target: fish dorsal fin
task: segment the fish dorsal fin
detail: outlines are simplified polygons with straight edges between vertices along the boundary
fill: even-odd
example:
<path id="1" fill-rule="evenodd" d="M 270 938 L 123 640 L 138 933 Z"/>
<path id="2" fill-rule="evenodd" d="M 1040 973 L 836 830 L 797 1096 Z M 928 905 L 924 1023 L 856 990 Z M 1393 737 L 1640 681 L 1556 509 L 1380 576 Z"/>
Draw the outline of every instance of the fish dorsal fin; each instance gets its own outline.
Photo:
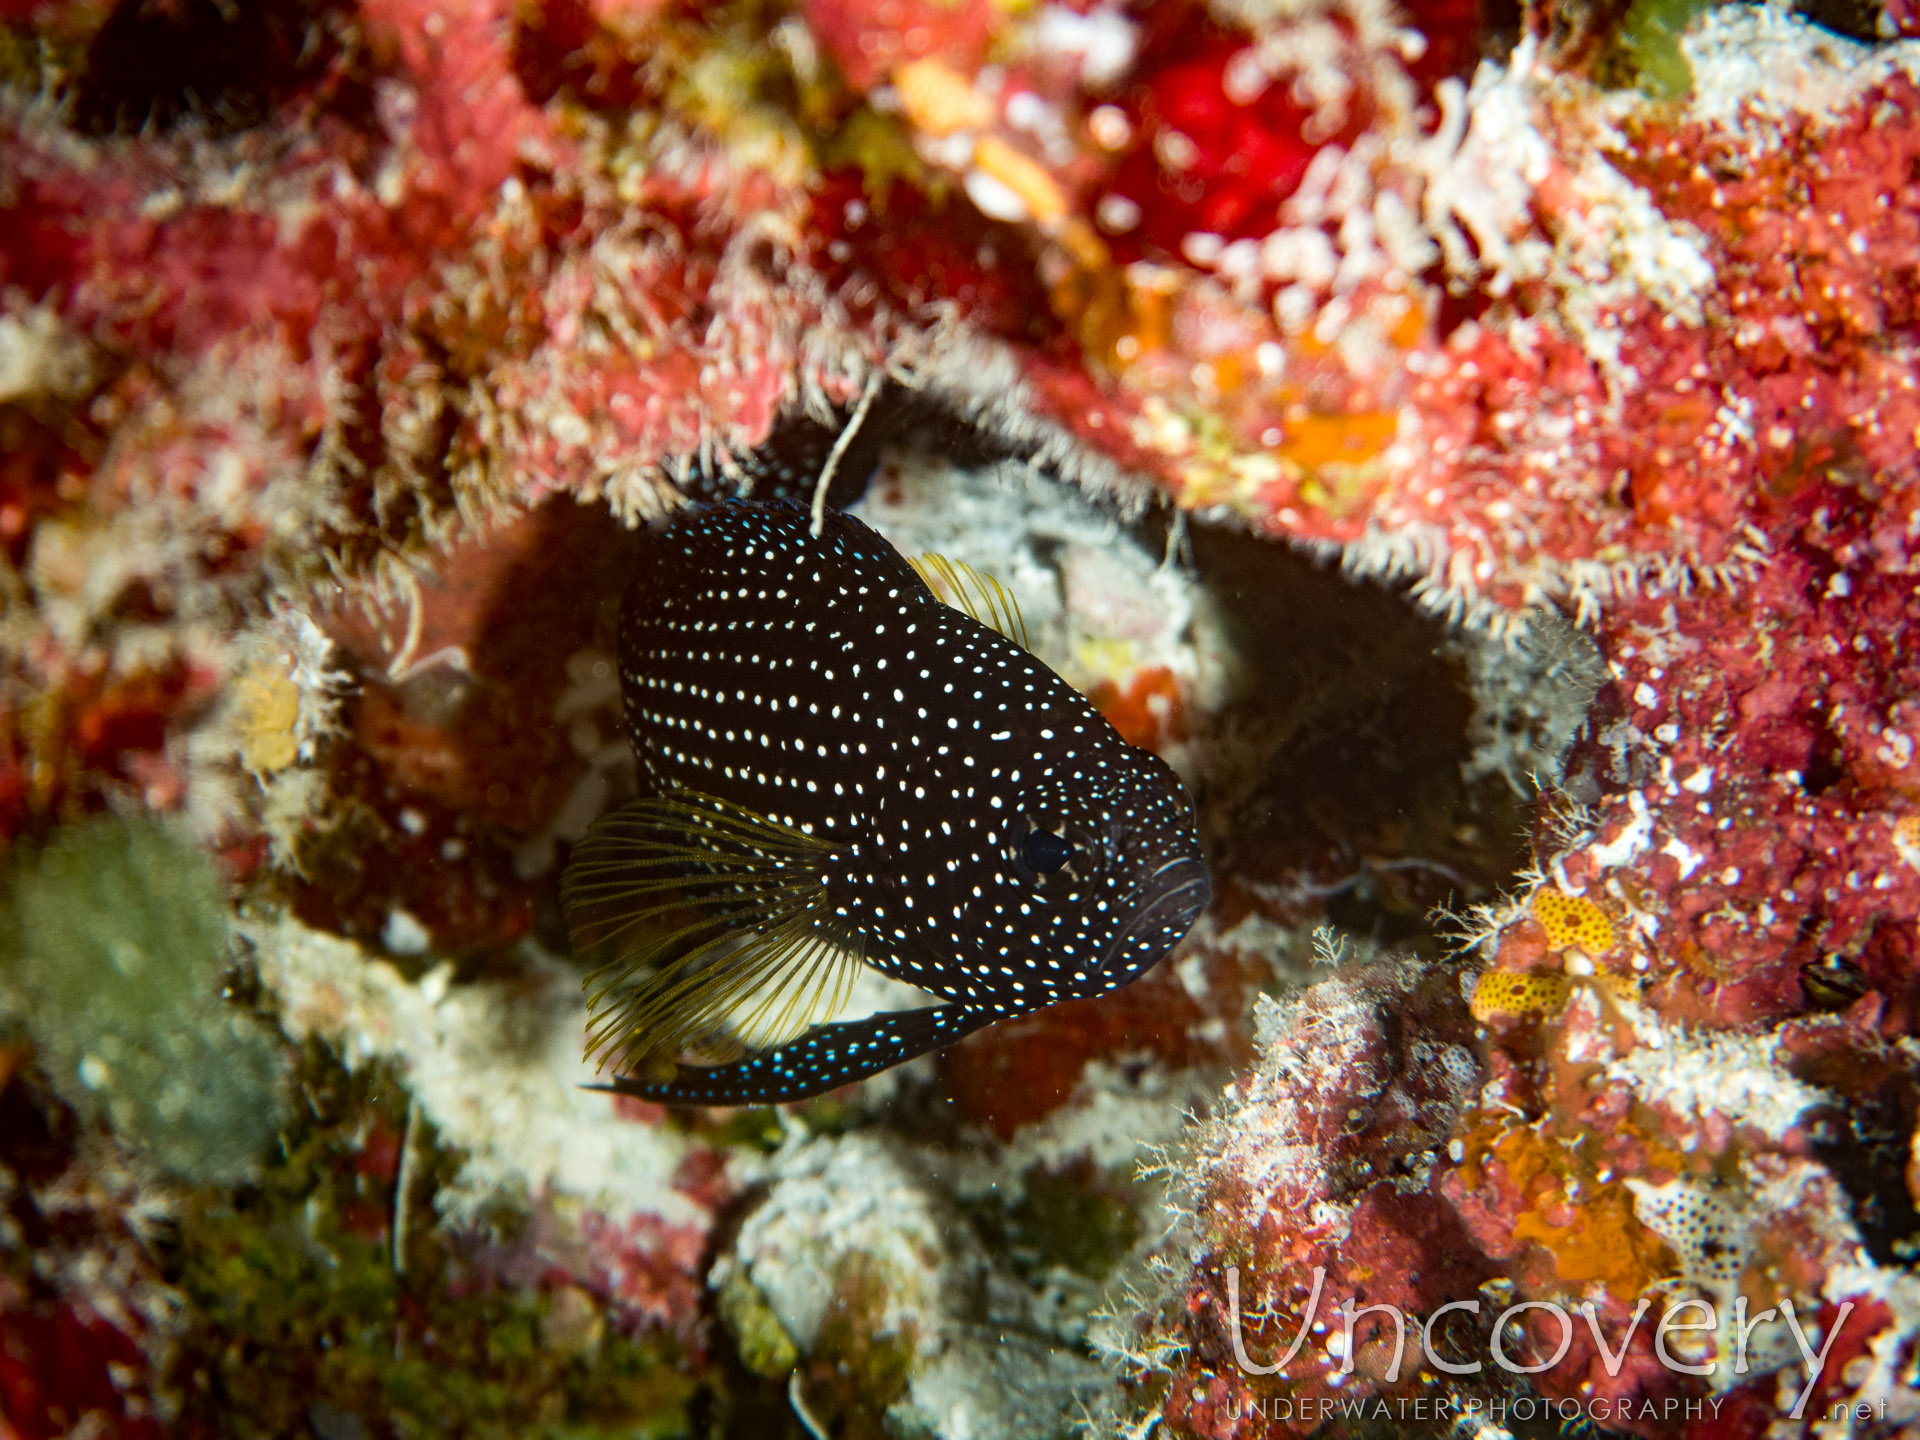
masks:
<path id="1" fill-rule="evenodd" d="M 648 1073 L 691 1047 L 726 1055 L 781 1046 L 844 1005 L 864 957 L 861 942 L 826 909 L 822 879 L 829 843 L 729 802 L 686 789 L 633 801 L 599 820 L 577 848 L 562 883 L 563 905 L 576 950 L 600 962 L 588 979 L 589 1030 L 587 1053 L 602 1068 Z"/>
<path id="2" fill-rule="evenodd" d="M 906 561 L 938 599 L 994 630 L 1023 649 L 1032 650 L 1027 630 L 1016 599 L 1001 582 L 966 563 L 930 550 Z"/>

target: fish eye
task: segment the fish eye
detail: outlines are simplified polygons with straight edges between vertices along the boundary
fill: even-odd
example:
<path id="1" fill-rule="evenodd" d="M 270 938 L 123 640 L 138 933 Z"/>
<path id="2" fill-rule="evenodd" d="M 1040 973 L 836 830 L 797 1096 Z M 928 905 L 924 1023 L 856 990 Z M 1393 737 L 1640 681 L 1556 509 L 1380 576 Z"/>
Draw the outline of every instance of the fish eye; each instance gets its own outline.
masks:
<path id="1" fill-rule="evenodd" d="M 1064 837 L 1036 827 L 1027 834 L 1023 847 L 1023 857 L 1027 865 L 1037 874 L 1050 874 L 1056 872 L 1065 865 L 1072 854 L 1073 847 Z"/>

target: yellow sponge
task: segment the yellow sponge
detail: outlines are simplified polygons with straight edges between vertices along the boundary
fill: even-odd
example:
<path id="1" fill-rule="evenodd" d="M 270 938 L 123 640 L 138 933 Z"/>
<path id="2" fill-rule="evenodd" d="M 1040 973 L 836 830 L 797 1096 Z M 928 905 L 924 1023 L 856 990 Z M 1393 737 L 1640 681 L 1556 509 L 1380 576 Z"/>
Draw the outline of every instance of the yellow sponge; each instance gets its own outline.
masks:
<path id="1" fill-rule="evenodd" d="M 299 718 L 300 692 L 293 680 L 281 669 L 267 661 L 253 665 L 236 678 L 232 688 L 233 713 L 243 765 L 253 773 L 264 776 L 288 768 L 298 759 L 299 745 L 296 727 Z"/>
<path id="2" fill-rule="evenodd" d="M 1470 1000 L 1470 1010 L 1475 1019 L 1483 1023 L 1496 1016 L 1511 1016 L 1558 1011 L 1567 1001 L 1571 987 L 1567 976 L 1555 974 L 1533 974 L 1491 971 L 1479 976 Z"/>
<path id="3" fill-rule="evenodd" d="M 1557 950 L 1577 946 L 1591 955 L 1601 955 L 1615 945 L 1615 929 L 1605 913 L 1589 900 L 1569 895 L 1556 889 L 1543 888 L 1535 894 L 1531 903 L 1532 913 L 1546 931 L 1550 947 Z"/>

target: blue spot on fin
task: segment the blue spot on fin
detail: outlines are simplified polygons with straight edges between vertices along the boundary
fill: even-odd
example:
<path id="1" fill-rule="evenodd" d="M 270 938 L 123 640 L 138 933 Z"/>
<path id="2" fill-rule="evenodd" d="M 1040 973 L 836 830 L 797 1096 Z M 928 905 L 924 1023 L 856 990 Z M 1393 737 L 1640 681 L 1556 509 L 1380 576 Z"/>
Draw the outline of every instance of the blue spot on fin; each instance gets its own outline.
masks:
<path id="1" fill-rule="evenodd" d="M 820 1025 L 788 1044 L 746 1060 L 712 1067 L 681 1065 L 672 1081 L 654 1081 L 631 1075 L 617 1077 L 601 1089 L 669 1105 L 761 1105 L 805 1099 L 866 1077 L 953 1042 L 994 1019 L 992 1013 L 945 1005 L 877 1014 L 861 1020 Z"/>

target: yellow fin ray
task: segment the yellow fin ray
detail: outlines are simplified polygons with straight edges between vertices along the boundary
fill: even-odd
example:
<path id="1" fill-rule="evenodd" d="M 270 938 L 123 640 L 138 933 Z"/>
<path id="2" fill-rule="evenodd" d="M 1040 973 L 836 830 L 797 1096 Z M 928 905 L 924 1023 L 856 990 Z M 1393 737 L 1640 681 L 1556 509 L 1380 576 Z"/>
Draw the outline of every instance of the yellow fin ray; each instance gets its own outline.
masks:
<path id="1" fill-rule="evenodd" d="M 993 629 L 1023 649 L 1031 650 L 1030 638 L 1016 599 L 1000 581 L 961 561 L 930 551 L 906 561 L 939 600 Z"/>
<path id="2" fill-rule="evenodd" d="M 864 957 L 861 946 L 825 913 L 821 866 L 833 847 L 816 837 L 711 796 L 680 790 L 670 795 L 634 801 L 602 818 L 582 841 L 563 881 L 562 899 L 575 948 L 602 961 L 588 979 L 588 1055 L 621 1071 L 639 1070 L 695 1046 L 734 1045 L 757 1049 L 782 1044 L 843 1005 Z"/>

